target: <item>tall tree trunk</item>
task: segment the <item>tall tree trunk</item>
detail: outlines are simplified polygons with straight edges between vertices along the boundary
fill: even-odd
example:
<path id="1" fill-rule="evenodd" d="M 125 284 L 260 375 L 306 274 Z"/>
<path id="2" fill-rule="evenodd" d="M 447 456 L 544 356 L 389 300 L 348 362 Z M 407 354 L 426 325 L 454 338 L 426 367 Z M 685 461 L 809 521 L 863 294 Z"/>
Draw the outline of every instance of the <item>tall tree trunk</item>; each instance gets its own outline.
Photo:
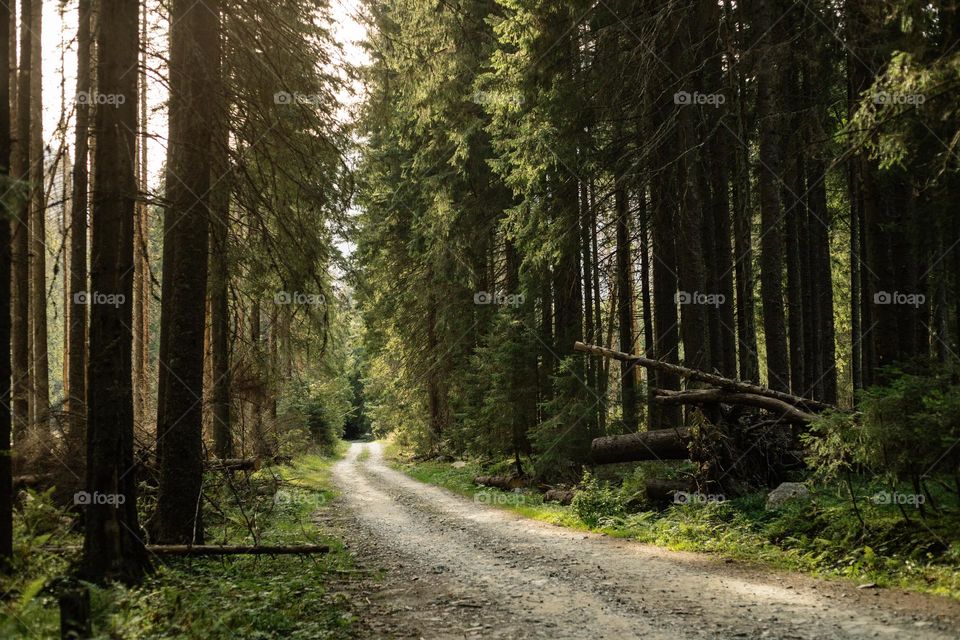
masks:
<path id="1" fill-rule="evenodd" d="M 635 349 L 634 338 L 634 306 L 633 269 L 629 222 L 629 210 L 625 188 L 621 183 L 615 187 L 616 271 L 619 347 L 622 352 L 633 353 Z M 621 362 L 621 396 L 624 430 L 630 433 L 638 431 L 636 369 L 631 363 Z"/>
<path id="2" fill-rule="evenodd" d="M 102 0 L 98 40 L 98 90 L 102 95 L 123 96 L 115 108 L 96 109 L 97 145 L 94 158 L 94 197 L 92 221 L 91 290 L 114 297 L 118 304 L 91 304 L 87 408 L 87 492 L 92 496 L 115 496 L 113 501 L 90 500 L 86 508 L 82 573 L 85 579 L 102 584 L 112 579 L 132 583 L 139 581 L 149 564 L 138 521 L 137 506 L 137 486 L 134 460 L 131 346 L 133 250 L 133 226 L 136 194 L 135 155 L 137 74 L 129 72 L 137 65 L 138 43 L 138 4 L 127 0 Z"/>
<path id="3" fill-rule="evenodd" d="M 71 303 L 68 339 L 67 367 L 69 384 L 66 395 L 70 440 L 75 443 L 83 442 L 85 413 L 87 350 L 87 306 L 77 303 L 87 290 L 87 256 L 88 164 L 89 100 L 77 100 L 75 107 L 76 112 L 73 172 L 70 223 L 70 240 L 69 299 Z M 91 18 L 91 0 L 80 0 L 78 8 L 77 59 L 77 96 L 90 95 L 92 89 L 90 76 Z"/>
<path id="4" fill-rule="evenodd" d="M 653 312 L 651 300 L 650 272 L 649 261 L 650 252 L 649 220 L 649 208 L 647 204 L 646 185 L 640 188 L 638 200 L 640 206 L 638 212 L 640 243 L 640 271 L 642 310 L 644 337 L 644 355 L 649 358 L 655 358 Z M 654 419 L 655 405 L 652 392 L 653 388 L 652 380 L 649 372 L 647 372 L 647 396 L 646 400 L 647 410 L 647 427 L 651 429 Z"/>
<path id="5" fill-rule="evenodd" d="M 678 283 L 680 291 L 681 320 L 680 331 L 683 344 L 684 365 L 691 368 L 709 368 L 712 362 L 710 350 L 707 307 L 695 298 L 707 292 L 703 245 L 704 204 L 698 147 L 699 136 L 697 111 L 699 106 L 690 104 L 678 106 L 678 132 L 679 150 L 683 154 L 677 163 L 680 208 L 677 228 L 678 258 Z M 702 7 L 694 6 L 686 14 L 679 17 L 683 25 L 678 36 L 671 45 L 671 60 L 676 68 L 685 70 L 684 76 L 693 78 L 693 92 L 700 92 L 702 85 L 695 70 L 696 60 L 702 36 L 702 29 L 699 12 Z M 690 89 L 680 87 L 681 91 Z"/>
<path id="6" fill-rule="evenodd" d="M 21 191 L 12 228 L 12 258 L 13 262 L 12 291 L 12 347 L 14 440 L 20 441 L 29 427 L 32 392 L 30 355 L 29 304 L 30 281 L 29 276 L 29 197 Z M 29 182 L 30 83 L 30 53 L 31 29 L 20 28 L 20 66 L 17 79 L 16 122 L 16 133 L 12 151 L 11 166 L 12 177 L 23 183 Z M 21 25 L 29 25 L 32 0 L 20 0 Z"/>
<path id="7" fill-rule="evenodd" d="M 160 453 L 160 477 L 155 539 L 162 543 L 203 543 L 201 495 L 203 468 L 202 425 L 203 349 L 208 258 L 209 187 L 210 183 L 209 155 L 212 147 L 213 106 L 215 99 L 219 6 L 216 0 L 174 0 L 171 5 L 170 122 L 166 185 L 167 207 L 164 214 L 164 246 L 162 287 L 160 361 L 157 423 Z"/>
<path id="8" fill-rule="evenodd" d="M 32 32 L 30 43 L 30 55 L 31 69 L 29 79 L 30 102 L 29 165 L 28 171 L 31 193 L 30 213 L 30 302 L 31 358 L 33 402 L 31 407 L 32 423 L 43 430 L 47 430 L 49 415 L 49 382 L 47 340 L 46 290 L 46 255 L 45 218 L 46 214 L 45 165 L 42 119 L 42 17 L 43 2 L 34 0 L 31 4 L 29 28 Z"/>
<path id="9" fill-rule="evenodd" d="M 11 314 L 5 311 L 0 316 L 0 569 L 5 569 L 12 558 L 13 546 L 12 516 L 13 512 L 13 501 L 11 445 L 12 418 L 10 401 L 11 395 Z M 11 134 L 10 93 L 10 75 L 9 71 L 11 40 L 10 24 L 11 8 L 9 2 L 0 1 L 0 176 L 6 183 L 10 178 Z M 15 220 L 8 206 L 3 205 L 4 218 L 9 218 L 9 224 L 5 219 L 0 225 L 0 300 L 10 300 L 12 268 L 11 226 Z"/>
<path id="10" fill-rule="evenodd" d="M 759 124 L 759 153 L 760 165 L 758 177 L 761 217 L 761 296 L 767 369 L 767 386 L 776 391 L 789 391 L 789 364 L 783 294 L 783 234 L 779 186 L 782 181 L 781 156 L 781 89 L 778 74 L 782 43 L 776 36 L 779 32 L 774 26 L 774 3 L 761 2 L 757 14 L 755 30 L 763 35 L 766 41 L 762 51 L 763 55 L 757 62 L 757 109 Z"/>
<path id="11" fill-rule="evenodd" d="M 754 298 L 755 280 L 753 265 L 753 242 L 752 237 L 753 219 L 749 159 L 749 144 L 751 128 L 748 113 L 748 99 L 745 76 L 738 60 L 728 72 L 729 93 L 736 100 L 735 125 L 737 144 L 732 145 L 735 175 L 732 182 L 732 192 L 735 262 L 737 349 L 740 379 L 760 382 Z M 736 16 L 729 0 L 724 0 L 726 48 L 730 51 L 742 51 L 748 48 L 742 26 L 742 20 L 737 20 L 744 8 L 738 3 Z"/>
<path id="12" fill-rule="evenodd" d="M 212 166 L 212 199 L 210 279 L 209 287 L 211 324 L 211 366 L 213 379 L 211 392 L 214 450 L 217 456 L 223 459 L 233 456 L 233 442 L 230 413 L 231 387 L 229 351 L 229 317 L 228 294 L 229 278 L 228 255 L 228 232 L 230 199 L 228 110 L 226 88 L 226 61 L 224 55 L 224 31 L 221 23 L 220 36 L 217 42 L 218 52 L 217 111 L 215 125 L 216 136 L 211 154 L 215 161 Z"/>
<path id="13" fill-rule="evenodd" d="M 138 184 L 141 195 L 137 203 L 135 224 L 134 313 L 133 336 L 133 378 L 135 423 L 140 430 L 146 430 L 150 419 L 148 415 L 149 379 L 148 371 L 149 355 L 149 311 L 151 291 L 150 285 L 149 242 L 149 206 L 145 200 L 148 189 L 148 156 L 146 71 L 147 61 L 146 57 L 147 21 L 146 0 L 141 0 L 141 30 L 142 50 L 140 56 L 139 78 L 141 89 L 139 96 L 139 118 L 142 123 L 138 143 Z"/>

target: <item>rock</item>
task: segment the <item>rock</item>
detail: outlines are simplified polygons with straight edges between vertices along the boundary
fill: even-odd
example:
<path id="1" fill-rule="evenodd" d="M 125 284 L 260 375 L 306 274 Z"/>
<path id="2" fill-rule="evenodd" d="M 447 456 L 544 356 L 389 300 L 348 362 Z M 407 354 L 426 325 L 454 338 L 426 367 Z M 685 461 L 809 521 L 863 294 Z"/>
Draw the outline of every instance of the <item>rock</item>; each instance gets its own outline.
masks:
<path id="1" fill-rule="evenodd" d="M 779 508 L 789 501 L 797 499 L 809 499 L 809 490 L 805 484 L 796 482 L 784 482 L 768 494 L 766 504 L 766 510 L 775 510 Z"/>
<path id="2" fill-rule="evenodd" d="M 455 468 L 459 469 L 464 468 L 467 464 L 467 462 L 460 460 L 452 462 L 452 467 Z"/>

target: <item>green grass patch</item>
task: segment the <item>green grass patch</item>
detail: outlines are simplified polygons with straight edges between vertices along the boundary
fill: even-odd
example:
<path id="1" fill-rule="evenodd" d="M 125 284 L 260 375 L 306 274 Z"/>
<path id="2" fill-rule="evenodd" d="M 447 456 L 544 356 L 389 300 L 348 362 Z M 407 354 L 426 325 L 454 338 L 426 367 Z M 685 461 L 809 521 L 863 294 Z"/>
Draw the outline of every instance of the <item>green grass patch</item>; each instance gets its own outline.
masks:
<path id="1" fill-rule="evenodd" d="M 159 638 L 192 637 L 209 639 L 258 638 L 350 638 L 354 618 L 347 597 L 329 586 L 338 582 L 338 572 L 351 570 L 352 559 L 340 540 L 321 534 L 311 519 L 316 510 L 327 508 L 335 494 L 330 481 L 330 468 L 337 456 L 304 455 L 290 466 L 262 469 L 231 489 L 222 486 L 214 496 L 219 508 L 206 513 L 208 542 L 215 544 L 327 544 L 332 548 L 329 554 L 303 557 L 285 556 L 239 556 L 220 558 L 181 558 L 156 565 L 156 571 L 137 588 L 92 588 L 91 598 L 94 628 L 96 638 Z M 18 517 L 18 539 L 33 546 L 33 553 L 18 552 L 19 571 L 2 579 L 5 586 L 13 582 L 13 597 L 0 602 L 0 638 L 59 638 L 59 615 L 53 586 L 56 578 L 67 571 L 67 561 L 37 549 L 38 531 L 29 532 L 23 516 Z M 80 544 L 77 534 L 67 534 L 56 544 Z"/>
<path id="2" fill-rule="evenodd" d="M 842 487 L 814 487 L 810 500 L 793 503 L 778 511 L 765 511 L 765 495 L 761 493 L 723 502 L 672 505 L 663 511 L 631 511 L 623 507 L 635 493 L 633 478 L 644 470 L 623 471 L 622 486 L 613 488 L 605 481 L 589 480 L 589 496 L 579 495 L 573 507 L 544 502 L 539 492 L 512 493 L 473 485 L 474 476 L 492 473 L 489 468 L 472 461 L 458 469 L 450 463 L 403 461 L 397 452 L 387 448 L 392 466 L 420 481 L 438 485 L 482 503 L 500 507 L 534 519 L 583 530 L 589 530 L 678 550 L 704 552 L 778 568 L 799 571 L 823 577 L 843 578 L 960 598 L 960 526 L 955 508 L 938 517 L 930 514 L 922 521 L 914 508 L 907 523 L 895 505 L 875 504 L 866 497 L 884 489 L 878 486 L 861 486 L 858 506 L 867 528 L 863 529 Z M 619 491 L 621 503 L 613 505 L 611 495 Z M 948 505 L 947 496 L 940 496 L 939 504 Z"/>

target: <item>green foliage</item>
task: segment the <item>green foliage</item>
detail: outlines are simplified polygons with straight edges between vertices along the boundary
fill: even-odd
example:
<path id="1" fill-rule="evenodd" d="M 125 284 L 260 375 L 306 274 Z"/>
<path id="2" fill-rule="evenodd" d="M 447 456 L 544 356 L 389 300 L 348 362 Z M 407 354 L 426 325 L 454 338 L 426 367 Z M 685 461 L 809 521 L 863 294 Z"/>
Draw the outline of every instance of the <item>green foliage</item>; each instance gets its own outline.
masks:
<path id="1" fill-rule="evenodd" d="M 329 507 L 334 496 L 328 473 L 335 458 L 310 455 L 299 457 L 293 466 L 265 469 L 231 487 L 210 484 L 209 499 L 217 507 L 204 514 L 212 544 L 329 544 L 332 552 L 306 559 L 287 556 L 268 557 L 241 556 L 222 559 L 177 559 L 158 564 L 156 572 L 137 588 L 91 586 L 92 619 L 95 638 L 147 638 L 200 637 L 212 639 L 255 638 L 350 638 L 356 615 L 349 601 L 335 587 L 340 572 L 352 570 L 352 559 L 339 540 L 317 532 L 312 518 L 316 510 Z M 3 577 L 3 585 L 14 596 L 0 602 L 0 638 L 38 638 L 59 637 L 59 616 L 52 578 L 66 573 L 67 557 L 42 550 L 41 545 L 77 545 L 82 541 L 67 529 L 69 520 L 50 503 L 49 496 L 37 494 L 28 498 L 16 519 L 18 550 L 13 575 Z M 334 447 L 339 455 L 344 448 Z"/>
<path id="2" fill-rule="evenodd" d="M 583 522 L 592 527 L 609 520 L 623 515 L 624 509 L 620 492 L 612 487 L 606 482 L 600 482 L 587 472 L 574 496 L 571 506 L 574 512 Z"/>
<path id="3" fill-rule="evenodd" d="M 810 452 L 810 464 L 823 478 L 832 479 L 856 469 L 868 469 L 881 476 L 890 484 L 909 479 L 917 483 L 931 475 L 956 472 L 959 457 L 951 448 L 960 436 L 960 386 L 952 372 L 947 371 L 922 375 L 898 371 L 887 386 L 876 386 L 863 390 L 860 400 L 860 413 L 854 414 L 834 412 L 825 414 L 812 425 L 804 440 Z"/>

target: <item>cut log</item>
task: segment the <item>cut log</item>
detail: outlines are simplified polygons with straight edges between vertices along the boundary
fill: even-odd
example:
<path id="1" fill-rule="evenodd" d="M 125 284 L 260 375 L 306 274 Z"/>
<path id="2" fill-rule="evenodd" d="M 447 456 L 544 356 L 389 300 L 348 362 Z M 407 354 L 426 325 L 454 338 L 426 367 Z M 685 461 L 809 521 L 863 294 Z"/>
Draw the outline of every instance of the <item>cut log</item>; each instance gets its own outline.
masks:
<path id="1" fill-rule="evenodd" d="M 550 489 L 544 493 L 544 501 L 548 501 L 557 502 L 563 505 L 569 505 L 572 501 L 575 491 L 562 489 Z"/>
<path id="2" fill-rule="evenodd" d="M 632 363 L 643 367 L 677 375 L 683 378 L 705 383 L 727 391 L 750 394 L 771 398 L 809 411 L 836 410 L 835 406 L 786 393 L 772 390 L 753 383 L 727 378 L 718 375 L 657 360 L 584 343 L 577 341 L 573 348 L 578 351 Z"/>
<path id="3" fill-rule="evenodd" d="M 474 478 L 474 483 L 478 485 L 492 487 L 508 491 L 526 486 L 526 482 L 521 478 L 514 476 L 478 476 Z"/>
<path id="4" fill-rule="evenodd" d="M 255 458 L 229 459 L 214 459 L 206 461 L 206 467 L 208 470 L 231 471 L 257 471 L 260 467 L 260 461 Z"/>
<path id="5" fill-rule="evenodd" d="M 674 502 L 677 492 L 688 494 L 695 491 L 695 484 L 689 480 L 651 479 L 646 481 L 645 486 L 646 499 L 652 504 L 665 505 Z"/>
<path id="6" fill-rule="evenodd" d="M 691 436 L 689 428 L 679 428 L 675 429 L 662 429 L 643 432 L 597 438 L 592 441 L 591 452 L 593 462 L 597 464 L 650 460 L 683 460 L 689 458 L 688 446 Z"/>
<path id="7" fill-rule="evenodd" d="M 777 415 L 779 420 L 805 424 L 816 418 L 815 414 L 809 413 L 797 407 L 777 399 L 750 393 L 729 392 L 722 389 L 697 389 L 680 391 L 657 389 L 653 389 L 655 403 L 664 404 L 703 404 L 720 402 L 730 404 L 739 404 L 763 409 Z"/>

